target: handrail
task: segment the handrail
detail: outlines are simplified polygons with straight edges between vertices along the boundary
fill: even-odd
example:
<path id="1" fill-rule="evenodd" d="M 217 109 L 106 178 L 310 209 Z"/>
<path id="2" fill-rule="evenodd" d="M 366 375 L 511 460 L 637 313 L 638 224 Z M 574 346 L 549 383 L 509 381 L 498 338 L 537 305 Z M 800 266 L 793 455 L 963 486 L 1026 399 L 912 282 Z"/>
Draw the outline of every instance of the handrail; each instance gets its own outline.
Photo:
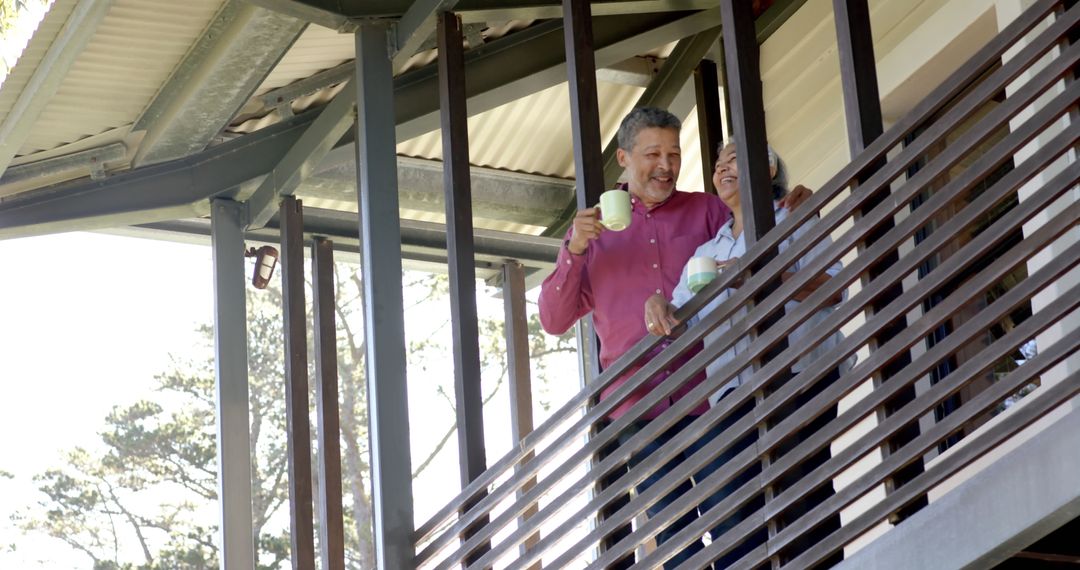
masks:
<path id="1" fill-rule="evenodd" d="M 747 325 L 734 327 L 716 343 L 722 350 L 738 339 L 745 328 L 755 326 L 815 274 L 834 261 L 859 239 L 855 232 L 849 232 L 796 277 L 788 281 L 763 304 L 755 308 L 746 319 Z M 877 208 L 861 221 L 868 226 L 893 215 L 903 202 L 916 195 L 923 182 L 930 180 L 991 134 L 990 127 L 983 127 L 967 134 L 953 144 L 941 158 L 900 189 L 892 209 Z M 791 248 L 747 281 L 746 285 L 696 327 L 674 343 L 670 350 L 689 348 L 750 298 L 753 292 L 785 268 L 784 256 L 794 257 Z M 825 299 L 836 294 L 872 262 L 873 257 L 868 252 L 808 299 L 780 325 L 774 327 L 761 337 L 758 351 L 784 336 L 814 312 Z M 1011 118 L 1070 68 L 1080 56 L 1080 48 L 1074 47 L 1070 52 L 1034 78 L 979 124 L 996 125 Z M 1058 106 L 1045 109 L 1008 137 L 1013 143 L 995 153 L 999 161 L 1026 143 L 1067 107 L 1070 100 L 1067 94 L 1057 97 Z M 652 408 L 704 368 L 705 361 L 699 358 L 692 360 L 660 387 L 634 407 L 639 413 Z M 575 427 L 582 429 L 604 416 L 623 395 L 640 386 L 646 379 L 667 366 L 663 359 L 654 359 L 642 371 L 630 388 L 614 394 L 588 413 Z M 654 420 L 653 425 L 614 454 L 598 468 L 602 470 L 626 459 L 636 449 L 674 423 L 675 417 L 665 423 Z M 473 523 L 490 504 L 494 504 L 510 492 L 509 486 L 503 494 L 491 493 L 475 510 L 462 516 L 453 529 L 459 531 Z M 597 446 L 604 445 L 633 419 L 631 413 L 622 418 L 594 440 Z M 850 215 L 857 207 L 846 202 L 824 217 L 818 226 L 830 225 L 830 217 L 837 226 L 843 219 L 842 214 Z M 726 286 L 737 277 L 737 270 L 701 292 L 698 298 L 704 298 Z M 523 472 L 534 473 L 556 449 L 550 448 L 523 468 Z M 540 496 L 558 481 L 551 480 L 532 489 L 520 504 Z M 503 523 L 492 521 L 488 531 L 473 535 L 464 548 L 479 543 Z M 446 534 L 422 552 L 421 557 L 454 539 L 453 533 Z M 698 405 L 693 396 L 688 396 L 676 404 L 681 414 Z M 591 453 L 586 447 L 568 461 L 576 461 Z M 883 240 L 874 246 L 874 251 L 884 251 L 891 245 Z M 812 230 L 804 240 L 811 243 L 821 238 Z M 747 363 L 740 359 L 731 367 L 737 371 Z M 854 312 L 859 308 L 851 303 L 848 310 Z M 909 225 L 912 234 L 918 226 Z M 491 556 L 502 551 L 495 548 Z M 1048 49 L 1053 42 L 1044 42 Z M 844 319 L 837 319 L 836 328 Z"/>
<path id="2" fill-rule="evenodd" d="M 903 378 L 898 378 L 896 382 L 886 385 L 851 408 L 841 418 L 849 417 L 850 421 L 840 423 L 840 427 L 836 429 L 824 428 L 813 437 L 821 444 L 826 444 L 838 435 L 842 430 L 850 428 L 859 419 L 881 404 L 907 383 Z M 823 409 L 827 402 L 834 402 L 855 388 L 856 381 L 867 376 L 885 364 L 884 357 L 872 357 L 872 359 L 862 363 L 850 373 L 851 382 L 846 384 L 838 383 L 820 394 L 805 405 L 811 409 Z M 764 472 L 760 478 L 762 484 L 770 484 L 795 463 L 809 455 L 821 446 L 807 448 L 805 441 Z M 690 470 L 698 469 L 719 452 L 730 446 L 730 441 L 741 439 L 753 426 L 755 418 L 744 418 L 727 429 L 733 435 L 724 442 L 715 443 L 719 449 L 703 449 L 698 453 L 709 456 L 696 461 L 691 458 Z M 964 338 L 964 331 L 971 326 L 957 331 L 945 342 L 936 346 L 904 371 L 912 376 L 923 373 L 941 359 L 933 356 L 944 351 Z M 783 438 L 794 432 L 796 428 L 786 421 L 776 426 L 759 443 L 754 455 L 773 448 Z M 765 400 L 761 414 L 767 415 L 776 410 L 793 396 L 797 382 L 793 381 Z M 1042 206 L 1058 196 L 1068 187 L 1066 178 L 1070 178 L 1068 185 L 1076 183 L 1077 173 L 1074 169 L 1072 175 L 1051 183 L 1047 188 L 1041 191 L 1042 197 L 1032 203 Z M 750 457 L 744 458 L 740 456 L 729 461 L 730 468 L 714 473 L 714 477 L 729 475 L 713 487 L 725 484 L 737 473 L 751 464 Z M 890 314 L 901 313 L 910 308 L 911 302 L 920 298 L 920 291 L 912 290 L 886 308 Z M 939 269 L 947 276 L 952 275 L 967 265 L 957 262 L 970 261 L 974 256 L 965 251 L 963 255 L 955 256 Z M 1007 222 L 1003 223 L 988 235 L 1000 235 L 1007 226 L 1018 227 L 1038 211 L 1034 207 Z M 931 330 L 940 322 L 940 318 L 928 321 L 926 325 L 906 331 L 908 337 L 918 338 L 918 334 Z M 849 352 L 846 348 L 836 347 L 830 355 L 821 358 L 833 366 Z M 672 476 L 668 485 L 663 479 L 652 486 L 666 490 L 673 488 L 677 478 Z M 736 503 L 731 509 L 724 509 L 722 504 L 714 507 L 720 519 L 741 505 Z M 768 375 L 763 368 L 751 381 L 751 386 L 745 390 L 750 392 L 760 385 L 757 378 Z M 852 337 L 844 341 L 846 345 L 858 346 L 870 333 L 862 333 L 862 338 Z M 804 384 L 810 384 L 822 374 L 806 370 L 803 375 L 812 377 Z M 1034 242 L 1043 243 L 1055 236 L 1032 236 Z M 946 316 L 951 305 L 942 305 L 943 309 L 935 309 L 938 315 Z M 886 355 L 894 353 L 889 345 L 879 352 Z M 737 394 L 732 393 L 731 399 L 737 403 Z M 647 497 L 641 501 L 648 503 Z M 883 322 L 890 320 L 884 317 Z M 616 491 L 625 489 L 618 487 Z"/>
<path id="3" fill-rule="evenodd" d="M 914 371 L 906 371 L 911 378 L 897 379 L 892 392 L 875 392 L 866 401 L 862 401 L 814 435 L 819 437 L 833 439 L 844 429 L 848 429 L 882 403 L 898 389 L 908 384 L 904 380 L 909 382 L 941 360 L 934 357 L 945 351 L 936 347 L 925 354 L 912 364 Z M 869 434 L 865 435 L 859 440 L 863 444 L 863 448 L 855 448 L 851 451 L 845 450 L 839 453 L 818 469 L 819 479 L 813 479 L 807 486 L 813 487 L 815 483 L 821 483 L 824 477 L 819 474 L 837 473 L 842 467 L 847 467 L 865 453 L 885 440 L 906 423 L 901 420 L 912 418 L 906 415 L 894 415 L 878 426 Z M 812 446 L 805 442 L 790 452 L 779 462 L 769 467 L 760 477 L 760 481 L 770 481 L 775 479 L 794 463 L 813 453 Z M 1039 289 L 1062 274 L 1070 268 L 1067 257 L 1063 257 L 1039 272 L 1038 279 L 1026 282 L 1028 289 Z M 946 317 L 955 306 L 942 304 L 919 321 L 924 325 L 918 330 L 924 334 L 938 324 Z M 710 512 L 716 512 L 716 518 L 721 519 L 728 515 L 741 505 L 740 501 L 744 501 L 750 498 L 751 492 L 745 492 L 739 496 L 734 495 L 714 507 Z M 1045 245 L 1075 224 L 1065 224 L 1067 216 L 1059 217 L 1059 225 L 1046 230 L 1035 240 L 1038 245 Z M 766 517 L 775 516 L 779 511 L 790 506 L 796 495 L 792 488 L 773 500 L 780 501 L 775 507 L 769 506 L 765 513 Z M 719 484 L 714 482 L 703 485 L 701 490 L 695 489 L 692 495 L 687 497 L 686 501 L 699 500 L 719 488 Z M 722 546 L 716 547 L 721 550 L 724 545 L 731 547 L 746 534 L 734 529 L 724 534 Z M 1071 298 L 1068 302 L 1062 301 L 1058 303 L 1059 308 L 1051 314 L 1059 318 L 1076 306 L 1076 301 Z M 716 472 L 713 476 L 727 474 L 729 470 L 733 474 L 746 465 L 731 467 L 725 466 L 724 470 Z M 704 522 L 699 525 L 687 528 L 685 538 L 691 536 L 696 531 L 704 531 Z M 849 378 L 855 380 L 865 377 L 867 370 L 853 371 Z M 818 399 L 833 401 L 839 399 L 827 391 L 819 395 Z M 863 368 L 877 368 L 885 363 L 879 362 L 874 365 L 869 362 L 859 365 Z M 759 444 L 757 450 L 760 455 L 770 442 L 762 440 Z M 982 277 L 981 282 L 992 282 L 994 277 L 1000 276 L 1000 271 L 997 275 Z M 880 352 L 896 354 L 891 349 L 896 347 L 885 346 Z M 931 408 L 944 400 L 945 395 L 926 407 Z M 785 427 L 794 428 L 782 424 L 773 429 L 784 433 Z M 680 537 L 670 539 L 672 546 L 680 544 Z M 867 490 L 869 483 L 864 487 L 856 487 L 854 482 L 850 488 Z M 792 433 L 786 432 L 779 436 L 773 436 L 777 440 Z M 1073 252 L 1080 255 L 1080 247 L 1073 247 Z M 813 407 L 811 402 L 806 405 L 811 409 L 821 409 L 821 407 Z M 914 336 L 910 328 L 904 332 L 909 336 Z M 910 402 L 904 409 L 918 405 Z M 666 519 L 658 519 L 658 524 L 663 524 Z M 1023 294 L 1019 292 L 1012 297 L 1019 297 Z M 1059 343 L 1063 347 L 1067 347 L 1068 343 Z M 1029 299 L 1032 291 L 1026 291 Z M 856 453 L 855 449 L 859 449 L 863 453 Z M 1077 263 L 1074 257 L 1071 264 Z M 958 331 L 961 336 L 965 333 Z M 908 412 L 913 416 L 919 415 Z M 969 331 L 974 327 L 967 327 Z M 723 554 L 721 551 L 714 554 Z M 854 388 L 850 385 L 846 388 Z"/>
<path id="4" fill-rule="evenodd" d="M 937 112 L 967 85 L 991 66 L 996 64 L 1007 49 L 1032 29 L 1048 14 L 1060 4 L 1060 0 L 1040 0 L 1027 9 L 1022 15 L 1008 25 L 1001 33 L 975 54 L 955 73 L 902 119 L 874 142 L 863 153 L 831 179 L 803 210 L 815 212 L 823 206 L 841 189 L 878 161 L 887 150 L 902 142 L 907 135 Z M 429 534 L 457 512 L 457 506 L 492 484 L 499 475 L 520 462 L 524 455 L 593 398 L 614 379 L 622 375 L 631 364 L 658 344 L 660 339 L 647 339 L 639 343 L 582 392 L 561 407 L 543 424 L 522 441 L 519 447 L 506 455 L 464 489 L 442 509 L 419 527 L 415 534 L 417 543 L 429 539 Z M 775 247 L 810 216 L 806 215 L 783 223 L 768 237 L 759 242 L 759 250 L 767 250 Z M 1016 68 L 1007 80 L 1012 80 L 1032 61 L 1051 47 L 1033 44 L 1014 56 L 1007 65 Z M 1060 22 L 1055 22 L 1054 27 L 1061 27 Z"/>
<path id="5" fill-rule="evenodd" d="M 589 499 L 576 499 L 594 483 L 690 412 L 733 375 L 763 359 L 765 352 L 862 278 L 862 288 L 834 308 L 831 319 L 815 331 L 828 336 L 857 317 L 878 296 L 956 240 L 1078 144 L 1078 129 L 1065 129 L 1008 172 L 880 275 L 865 280 L 869 267 L 913 238 L 917 230 L 969 195 L 982 180 L 1078 106 L 1080 87 L 1069 74 L 1080 59 L 1080 45 L 1061 46 L 1045 64 L 1039 62 L 1080 23 L 1080 8 L 1061 9 L 1061 0 L 1037 2 L 978 52 L 967 64 L 816 192 L 811 199 L 750 248 L 740 260 L 676 313 L 679 318 L 689 317 L 740 278 L 745 283 L 598 404 L 588 405 L 601 391 L 666 340 L 656 337 L 645 338 L 417 530 L 417 564 L 441 570 L 458 565 L 476 546 L 491 541 L 491 549 L 469 563 L 468 568 L 489 568 L 513 553 L 508 569 L 525 568 L 541 559 L 556 568 L 571 565 L 608 532 L 625 523 L 748 434 L 759 433 L 756 442 L 593 560 L 596 567 L 618 559 L 759 461 L 766 463 L 755 483 L 741 487 L 640 561 L 641 565 L 656 566 L 807 460 L 973 339 L 1080 263 L 1080 245 L 1073 245 L 964 322 L 873 391 L 802 439 L 792 440 L 808 424 L 913 345 L 954 317 L 958 308 L 1031 260 L 1036 253 L 1078 224 L 1080 205 L 1067 206 L 976 272 L 973 266 L 1080 181 L 1080 165 L 1072 162 L 946 259 L 800 372 L 756 402 L 751 413 L 725 428 L 724 436 L 709 443 L 595 527 L 566 542 L 564 537 L 614 498 L 621 496 L 755 397 L 813 349 L 813 343 L 794 343 L 761 363 L 747 381 L 667 443 Z M 1028 412 L 1013 414 L 890 494 L 882 502 L 814 545 L 804 544 L 807 533 L 1009 395 L 1076 351 L 1080 339 L 1062 339 L 963 405 L 771 537 L 743 559 L 755 565 L 779 554 L 800 566 L 817 564 L 865 530 L 962 467 L 969 448 L 982 448 L 1024 427 Z M 1057 323 L 1080 305 L 1080 289 L 1074 287 L 966 361 L 959 368 L 783 490 L 771 493 L 763 508 L 716 539 L 688 563 L 696 568 L 722 556 L 757 529 L 772 522 L 908 425 L 975 380 L 1010 350 Z M 630 423 L 685 386 L 713 360 L 786 303 L 812 279 L 864 241 L 867 233 L 905 208 L 932 187 L 930 196 L 773 326 L 764 330 L 718 374 L 693 388 L 602 460 L 589 461 L 600 448 L 609 446 Z M 963 292 L 948 295 L 835 382 L 817 392 L 788 417 L 774 417 L 897 318 L 904 316 L 941 286 L 971 272 Z M 724 323 L 730 326 L 621 416 L 581 446 L 577 439 L 647 382 Z M 754 303 L 754 294 L 853 217 L 857 221 L 767 297 Z M 753 274 L 748 269 L 857 181 L 857 186 L 790 246 Z M 1037 391 L 1037 403 L 1022 408 L 1050 409 L 1080 390 L 1073 377 L 1051 389 Z M 964 131 L 901 183 L 895 181 L 950 134 Z M 1033 113 L 1020 113 L 1064 79 L 1067 83 Z M 1008 85 L 1011 93 L 976 121 L 971 119 Z M 869 197 L 888 188 L 890 198 L 863 213 Z M 926 129 L 897 152 L 891 151 L 920 126 Z M 1023 38 L 1025 42 L 1006 63 L 997 60 Z M 542 537 L 518 556 L 517 547 L 539 532 Z M 458 538 L 484 517 L 491 519 L 466 539 Z M 1053 11 L 1053 21 L 1037 33 L 1028 34 Z M 474 506 L 461 514 L 461 504 L 484 493 Z M 587 475 L 572 475 L 573 467 L 590 465 Z M 945 174 L 953 178 L 940 188 L 931 185 Z M 790 441 L 782 456 L 772 458 L 781 444 Z M 528 509 L 535 509 L 526 522 L 518 519 Z M 1018 88 L 1013 85 L 1026 72 L 1029 76 Z"/>

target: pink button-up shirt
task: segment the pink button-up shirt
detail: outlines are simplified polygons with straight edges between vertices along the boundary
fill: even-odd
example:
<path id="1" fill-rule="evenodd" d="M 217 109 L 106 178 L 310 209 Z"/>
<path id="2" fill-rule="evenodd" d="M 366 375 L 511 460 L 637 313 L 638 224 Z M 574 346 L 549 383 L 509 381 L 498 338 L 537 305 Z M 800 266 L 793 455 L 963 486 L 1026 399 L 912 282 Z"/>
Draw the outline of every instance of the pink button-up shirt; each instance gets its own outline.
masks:
<path id="1" fill-rule="evenodd" d="M 676 190 L 668 199 L 650 210 L 636 199 L 632 200 L 632 224 L 623 231 L 606 231 L 579 256 L 571 254 L 565 246 L 560 250 L 554 272 L 543 282 L 539 299 L 540 320 L 545 330 L 552 334 L 563 334 L 591 310 L 601 344 L 600 361 L 603 368 L 608 367 L 648 333 L 644 321 L 644 303 L 651 294 L 660 294 L 669 300 L 678 283 L 683 268 L 698 246 L 711 239 L 730 216 L 730 211 L 717 196 L 703 193 L 687 193 Z M 670 375 L 666 372 L 659 375 L 608 414 L 613 419 L 618 418 Z M 654 352 L 604 389 L 600 398 L 606 397 L 657 353 Z M 674 400 L 681 397 L 704 379 L 703 373 L 672 394 Z M 669 398 L 648 411 L 643 418 L 653 419 L 672 404 Z M 700 349 L 695 347 L 671 365 L 672 372 Z M 708 408 L 705 402 L 690 413 L 698 416 Z"/>

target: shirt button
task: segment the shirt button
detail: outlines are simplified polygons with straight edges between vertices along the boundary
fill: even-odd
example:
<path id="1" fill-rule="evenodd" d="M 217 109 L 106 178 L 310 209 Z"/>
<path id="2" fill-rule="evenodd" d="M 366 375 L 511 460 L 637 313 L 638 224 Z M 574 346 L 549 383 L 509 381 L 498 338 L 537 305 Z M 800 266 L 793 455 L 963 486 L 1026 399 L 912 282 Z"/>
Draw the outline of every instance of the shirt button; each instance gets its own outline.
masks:
<path id="1" fill-rule="evenodd" d="M 657 268 L 658 268 L 658 264 L 654 263 L 652 266 L 654 269 Z"/>
<path id="2" fill-rule="evenodd" d="M 655 290 L 656 294 L 662 294 L 662 293 L 661 289 L 657 289 Z"/>
<path id="3" fill-rule="evenodd" d="M 655 238 L 651 238 L 653 239 L 650 239 L 650 243 L 653 244 L 657 243 L 656 242 Z"/>
<path id="4" fill-rule="evenodd" d="M 561 286 L 556 286 L 556 290 L 559 291 L 561 291 Z"/>
<path id="5" fill-rule="evenodd" d="M 646 214 L 645 218 L 646 217 L 647 218 L 651 218 L 651 214 Z"/>
<path id="6" fill-rule="evenodd" d="M 572 261 L 568 259 L 566 261 L 567 266 L 568 265 L 572 265 Z"/>

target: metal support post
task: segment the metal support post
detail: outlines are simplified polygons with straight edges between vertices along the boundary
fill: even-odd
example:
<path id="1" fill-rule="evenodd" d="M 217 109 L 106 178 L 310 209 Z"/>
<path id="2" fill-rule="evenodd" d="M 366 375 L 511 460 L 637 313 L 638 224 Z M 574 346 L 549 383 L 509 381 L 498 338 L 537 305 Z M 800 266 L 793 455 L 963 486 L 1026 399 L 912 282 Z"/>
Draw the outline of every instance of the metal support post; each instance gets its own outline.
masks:
<path id="1" fill-rule="evenodd" d="M 414 567 L 412 482 L 406 376 L 406 358 L 403 315 L 401 244 L 395 139 L 394 96 L 387 23 L 378 21 L 364 21 L 356 31 L 356 50 L 358 206 L 361 213 L 360 231 L 364 294 L 366 361 L 368 389 L 372 490 L 374 513 L 373 529 L 377 567 L 381 570 L 406 570 Z"/>
<path id="2" fill-rule="evenodd" d="M 245 285 L 245 266 L 243 232 L 243 206 L 230 200 L 218 199 L 211 202 L 211 235 L 214 268 L 215 356 L 219 517 L 221 531 L 219 565 L 220 570 L 249 570 L 255 566 L 252 508 L 252 479 L 250 438 Z"/>

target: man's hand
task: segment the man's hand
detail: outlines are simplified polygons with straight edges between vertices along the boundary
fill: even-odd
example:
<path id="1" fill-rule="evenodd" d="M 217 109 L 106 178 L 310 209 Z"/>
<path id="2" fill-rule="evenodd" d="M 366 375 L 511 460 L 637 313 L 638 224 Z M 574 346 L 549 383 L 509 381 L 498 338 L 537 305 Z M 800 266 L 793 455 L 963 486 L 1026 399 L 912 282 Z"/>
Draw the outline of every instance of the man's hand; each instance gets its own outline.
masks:
<path id="1" fill-rule="evenodd" d="M 647 299 L 644 309 L 644 314 L 646 327 L 649 333 L 653 335 L 671 335 L 673 330 L 680 324 L 674 317 L 674 308 L 665 298 L 658 294 L 655 294 Z"/>
<path id="2" fill-rule="evenodd" d="M 599 220 L 598 208 L 587 208 L 578 211 L 573 221 L 573 232 L 567 247 L 572 254 L 579 255 L 583 254 L 587 248 L 590 241 L 597 239 L 605 229 Z"/>
<path id="3" fill-rule="evenodd" d="M 800 205 L 807 201 L 813 195 L 813 191 L 802 185 L 796 185 L 791 191 L 779 201 L 780 206 L 787 209 L 789 212 L 794 211 Z"/>

